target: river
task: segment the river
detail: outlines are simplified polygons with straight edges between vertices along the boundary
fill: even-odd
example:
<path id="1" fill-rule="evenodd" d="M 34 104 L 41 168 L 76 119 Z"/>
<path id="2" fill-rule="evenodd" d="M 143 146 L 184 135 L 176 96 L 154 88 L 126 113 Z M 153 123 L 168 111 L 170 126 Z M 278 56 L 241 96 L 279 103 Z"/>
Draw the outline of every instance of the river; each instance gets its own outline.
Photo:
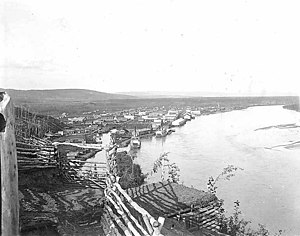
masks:
<path id="1" fill-rule="evenodd" d="M 244 169 L 236 172 L 235 176 L 228 181 L 222 181 L 218 182 L 217 196 L 225 201 L 225 209 L 232 213 L 234 201 L 239 200 L 243 218 L 253 221 L 253 227 L 259 223 L 264 224 L 273 232 L 280 229 L 285 230 L 283 235 L 300 235 L 300 144 L 295 142 L 300 140 L 300 119 L 300 113 L 285 109 L 281 106 L 258 106 L 231 112 L 200 116 L 181 127 L 176 128 L 176 132 L 164 138 L 154 138 L 142 140 L 142 147 L 137 153 L 136 162 L 140 164 L 144 173 L 150 172 L 156 159 L 164 152 L 169 152 L 168 156 L 171 162 L 175 162 L 180 167 L 180 183 L 199 189 L 206 190 L 207 179 L 211 176 L 215 177 L 222 172 L 223 168 L 230 164 Z M 159 181 L 160 176 L 149 176 L 147 182 Z"/>

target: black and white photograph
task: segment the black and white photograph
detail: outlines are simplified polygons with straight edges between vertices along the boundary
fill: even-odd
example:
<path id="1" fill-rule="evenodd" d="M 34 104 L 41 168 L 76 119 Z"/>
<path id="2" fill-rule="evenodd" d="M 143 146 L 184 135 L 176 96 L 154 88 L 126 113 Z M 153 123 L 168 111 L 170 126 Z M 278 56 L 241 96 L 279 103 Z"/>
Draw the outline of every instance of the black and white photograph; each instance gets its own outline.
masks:
<path id="1" fill-rule="evenodd" d="M 211 236 L 300 236 L 300 4 L 298 0 L 189 0 L 87 0 L 1 0 L 0 5 L 0 84 L 1 236 Z"/>

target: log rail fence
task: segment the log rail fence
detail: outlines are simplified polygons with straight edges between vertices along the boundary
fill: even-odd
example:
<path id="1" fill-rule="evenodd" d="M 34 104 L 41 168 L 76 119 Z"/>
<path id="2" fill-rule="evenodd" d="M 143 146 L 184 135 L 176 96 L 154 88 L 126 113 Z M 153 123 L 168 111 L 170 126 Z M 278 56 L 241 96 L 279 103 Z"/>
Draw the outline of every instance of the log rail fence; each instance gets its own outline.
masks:
<path id="1" fill-rule="evenodd" d="M 104 221 L 108 223 L 108 235 L 132 235 L 136 236 L 141 235 L 148 235 L 159 236 L 164 222 L 164 218 L 159 216 L 158 221 L 153 217 L 144 209 L 134 202 L 118 182 L 119 178 L 116 177 L 115 160 L 115 151 L 107 150 L 107 163 L 92 162 L 75 160 L 68 160 L 64 162 L 59 158 L 56 147 L 49 142 L 37 137 L 31 138 L 21 138 L 16 143 L 15 129 L 14 107 L 9 96 L 4 92 L 0 92 L 0 135 L 1 179 L 1 235 L 19 235 L 19 215 L 18 192 L 18 171 L 30 171 L 33 169 L 58 168 L 63 172 L 68 172 L 71 179 L 80 176 L 92 182 L 97 186 L 104 189 L 107 204 L 104 205 L 105 212 L 103 217 Z"/>
<path id="2" fill-rule="evenodd" d="M 136 236 L 143 235 L 149 235 L 157 236 L 162 235 L 161 232 L 165 219 L 164 217 L 159 217 L 156 219 L 143 208 L 141 207 L 135 202 L 132 199 L 124 189 L 120 186 L 119 181 L 120 177 L 116 176 L 116 159 L 117 147 L 115 144 L 111 144 L 106 150 L 107 163 L 107 167 L 108 173 L 106 180 L 106 188 L 104 191 L 107 202 L 105 209 L 104 218 L 109 226 L 110 224 L 109 234 L 114 235 L 125 235 L 127 236 L 132 235 Z"/>
<path id="3" fill-rule="evenodd" d="M 19 235 L 19 225 L 18 183 L 18 171 L 30 171 L 35 168 L 43 169 L 50 168 L 57 168 L 71 180 L 81 179 L 90 181 L 95 187 L 104 189 L 105 200 L 104 211 L 102 218 L 103 226 L 107 235 L 116 235 L 137 236 L 141 235 L 152 236 L 162 236 L 161 231 L 165 221 L 165 217 L 159 217 L 156 219 L 146 210 L 137 204 L 121 186 L 119 182 L 120 177 L 117 176 L 116 156 L 117 152 L 117 144 L 111 143 L 106 149 L 106 163 L 88 161 L 72 160 L 64 160 L 59 157 L 56 146 L 49 142 L 37 137 L 25 138 L 18 138 L 18 142 L 16 142 L 14 126 L 14 108 L 10 98 L 5 92 L 0 92 L 0 130 L 1 184 L 1 235 Z M 198 229 L 204 226 L 208 228 L 211 226 L 215 227 L 217 224 L 214 219 L 202 219 L 199 225 L 199 220 L 203 216 L 199 214 L 184 215 L 183 219 L 191 229 Z M 180 213 L 165 216 L 169 218 L 181 218 Z M 206 210 L 209 212 L 216 213 L 214 208 Z"/>

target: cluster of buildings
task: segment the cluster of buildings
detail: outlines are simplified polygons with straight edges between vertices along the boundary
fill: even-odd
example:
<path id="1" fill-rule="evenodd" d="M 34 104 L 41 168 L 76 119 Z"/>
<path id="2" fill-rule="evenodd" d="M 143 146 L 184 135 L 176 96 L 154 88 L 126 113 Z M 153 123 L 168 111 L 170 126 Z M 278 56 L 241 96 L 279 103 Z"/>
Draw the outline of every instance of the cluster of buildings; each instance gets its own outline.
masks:
<path id="1" fill-rule="evenodd" d="M 133 140 L 134 141 L 138 142 L 140 148 L 141 144 L 140 138 L 156 136 L 157 137 L 163 137 L 175 131 L 172 127 L 181 126 L 196 116 L 215 113 L 219 111 L 224 111 L 219 107 L 191 108 L 190 107 L 172 108 L 166 109 L 164 106 L 160 107 L 149 108 L 143 107 L 113 112 L 100 112 L 99 110 L 92 112 L 81 113 L 81 115 L 73 116 L 63 113 L 58 119 L 66 125 L 66 128 L 54 134 L 49 133 L 47 134 L 50 140 L 54 142 L 58 142 L 77 147 L 75 150 L 66 148 L 67 158 L 87 157 L 93 153 L 80 153 L 85 148 L 98 148 L 99 150 L 103 149 L 102 138 L 103 138 L 102 134 L 110 132 L 110 136 L 120 147 L 134 146 Z"/>
<path id="2" fill-rule="evenodd" d="M 60 117 L 60 121 L 64 122 L 69 127 L 54 135 L 54 141 L 61 142 L 80 143 L 84 144 L 89 143 L 101 143 L 101 134 L 109 131 L 113 129 L 123 129 L 130 132 L 128 133 L 138 132 L 138 135 L 148 135 L 154 132 L 163 125 L 168 125 L 169 127 L 182 125 L 181 121 L 182 119 L 187 120 L 192 119 L 194 116 L 202 114 L 198 108 L 193 110 L 189 108 L 181 109 L 166 109 L 163 107 L 150 108 L 141 108 L 125 110 L 111 113 L 90 114 L 83 114 L 79 116 L 69 116 L 65 113 Z"/>

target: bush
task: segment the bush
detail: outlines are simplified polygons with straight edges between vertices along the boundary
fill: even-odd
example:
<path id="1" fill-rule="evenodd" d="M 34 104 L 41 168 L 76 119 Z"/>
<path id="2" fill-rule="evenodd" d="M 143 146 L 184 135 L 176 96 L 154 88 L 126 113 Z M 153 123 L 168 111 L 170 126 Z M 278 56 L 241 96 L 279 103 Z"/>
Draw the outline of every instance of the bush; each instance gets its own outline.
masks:
<path id="1" fill-rule="evenodd" d="M 236 201 L 234 206 L 234 212 L 232 216 L 226 217 L 224 213 L 220 214 L 219 217 L 220 228 L 220 232 L 226 234 L 233 236 L 271 236 L 272 234 L 267 230 L 265 226 L 261 224 L 258 224 L 258 229 L 253 229 L 248 225 L 252 222 L 242 219 L 244 218 L 240 218 L 241 212 L 239 208 L 239 201 Z M 276 233 L 273 235 L 276 236 L 282 235 L 282 230 L 280 230 Z"/>
<path id="2" fill-rule="evenodd" d="M 141 169 L 140 165 L 136 164 L 133 163 L 131 156 L 124 153 L 121 153 L 116 156 L 117 166 L 117 174 L 120 178 L 119 182 L 123 189 L 131 188 L 133 187 L 137 187 L 143 184 L 146 177 L 142 172 Z"/>
<path id="3" fill-rule="evenodd" d="M 234 204 L 234 211 L 233 215 L 229 216 L 229 217 L 225 215 L 223 205 L 224 201 L 220 199 L 220 209 L 218 215 L 218 219 L 220 227 L 220 232 L 232 236 L 271 236 L 270 232 L 268 231 L 264 225 L 260 224 L 258 225 L 258 229 L 253 229 L 248 225 L 252 222 L 239 217 L 242 215 L 239 207 L 241 203 L 237 200 Z M 217 188 L 216 184 L 221 180 L 230 180 L 234 175 L 235 177 L 235 172 L 239 170 L 243 170 L 242 168 L 236 167 L 232 165 L 228 165 L 227 167 L 223 169 L 222 173 L 217 176 L 216 178 L 210 177 L 207 184 L 208 191 L 213 194 L 216 194 Z M 279 230 L 274 236 L 282 235 L 282 230 Z"/>

